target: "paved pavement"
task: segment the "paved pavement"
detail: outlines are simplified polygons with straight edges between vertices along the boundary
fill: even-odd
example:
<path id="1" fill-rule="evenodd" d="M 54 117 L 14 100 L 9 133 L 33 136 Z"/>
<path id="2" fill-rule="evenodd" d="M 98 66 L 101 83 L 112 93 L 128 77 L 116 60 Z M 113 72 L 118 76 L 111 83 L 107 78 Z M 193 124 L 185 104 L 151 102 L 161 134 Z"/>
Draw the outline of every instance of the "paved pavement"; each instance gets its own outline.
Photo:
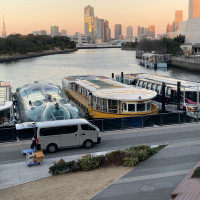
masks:
<path id="1" fill-rule="evenodd" d="M 172 192 L 189 172 L 196 164 L 200 159 L 200 140 L 193 140 L 195 141 L 184 142 L 180 142 L 172 144 L 168 146 L 157 154 L 152 157 L 144 162 L 140 164 L 133 170 L 104 190 L 94 197 L 93 196 L 92 200 L 169 200 Z"/>
<path id="2" fill-rule="evenodd" d="M 33 181 L 51 176 L 48 172 L 50 166 L 51 166 L 56 162 L 58 162 L 61 158 L 65 160 L 66 161 L 76 160 L 82 156 L 83 154 L 79 155 L 67 156 L 61 157 L 57 157 L 45 159 L 44 160 L 40 165 L 28 167 L 25 163 L 25 161 L 24 162 L 19 162 L 7 164 L 1 164 L 0 167 L 0 190 L 14 186 L 15 186 Z M 109 151 L 105 151 L 107 152 L 102 152 L 94 153 L 91 155 L 96 155 L 105 154 Z M 24 155 L 24 160 L 25 160 L 25 156 Z"/>

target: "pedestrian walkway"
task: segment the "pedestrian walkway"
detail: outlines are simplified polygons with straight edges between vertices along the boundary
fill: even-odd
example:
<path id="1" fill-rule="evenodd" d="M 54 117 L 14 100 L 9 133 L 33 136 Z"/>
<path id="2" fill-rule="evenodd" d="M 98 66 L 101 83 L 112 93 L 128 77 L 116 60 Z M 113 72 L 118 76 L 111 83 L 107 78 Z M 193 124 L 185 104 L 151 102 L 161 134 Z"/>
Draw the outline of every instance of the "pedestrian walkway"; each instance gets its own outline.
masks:
<path id="1" fill-rule="evenodd" d="M 200 140 L 194 140 L 196 141 L 183 142 L 175 143 L 168 146 L 155 155 L 144 162 L 139 164 L 137 167 L 120 179 L 104 190 L 94 197 L 93 196 L 92 200 L 169 200 L 172 192 L 179 184 L 182 180 L 196 164 L 200 159 Z"/>
<path id="2" fill-rule="evenodd" d="M 0 190 L 14 186 L 15 186 L 33 181 L 51 176 L 48 172 L 49 171 L 49 167 L 53 165 L 54 163 L 59 161 L 61 158 L 67 161 L 75 160 L 81 157 L 84 154 L 78 154 L 80 155 L 67 156 L 57 157 L 45 159 L 41 165 L 38 165 L 29 167 L 25 164 L 25 160 L 26 158 L 24 155 L 24 162 L 19 162 L 7 164 L 4 164 L 0 165 Z M 109 151 L 105 151 L 105 152 L 92 153 L 92 155 L 106 154 Z"/>

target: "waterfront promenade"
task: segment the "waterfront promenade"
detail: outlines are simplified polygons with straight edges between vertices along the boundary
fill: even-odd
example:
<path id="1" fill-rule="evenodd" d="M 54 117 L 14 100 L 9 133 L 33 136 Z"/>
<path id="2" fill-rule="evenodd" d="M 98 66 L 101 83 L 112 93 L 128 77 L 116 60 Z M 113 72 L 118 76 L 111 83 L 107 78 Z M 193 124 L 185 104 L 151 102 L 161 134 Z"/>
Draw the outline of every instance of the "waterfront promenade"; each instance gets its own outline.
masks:
<path id="1" fill-rule="evenodd" d="M 169 144 L 168 146 L 152 157 L 139 165 L 129 173 L 95 196 L 92 200 L 123 200 L 136 199 L 149 200 L 153 199 L 162 200 L 169 199 L 172 192 L 186 175 L 196 164 L 200 159 L 200 125 L 195 123 L 193 124 L 189 124 L 169 126 L 129 130 L 106 132 L 102 133 L 102 143 L 89 150 L 79 148 L 63 150 L 53 154 L 46 154 L 44 162 L 41 166 L 37 166 L 29 168 L 24 164 L 25 157 L 21 153 L 21 143 L 14 143 L 0 144 L 0 171 L 2 171 L 0 178 L 1 182 L 1 189 L 5 187 L 6 183 L 8 186 L 16 185 L 35 180 L 39 178 L 43 178 L 49 175 L 47 171 L 50 165 L 61 158 L 77 158 L 80 154 L 102 152 L 119 149 L 141 144 L 155 145 L 158 144 Z M 30 145 L 30 141 L 24 142 L 24 149 Z"/>

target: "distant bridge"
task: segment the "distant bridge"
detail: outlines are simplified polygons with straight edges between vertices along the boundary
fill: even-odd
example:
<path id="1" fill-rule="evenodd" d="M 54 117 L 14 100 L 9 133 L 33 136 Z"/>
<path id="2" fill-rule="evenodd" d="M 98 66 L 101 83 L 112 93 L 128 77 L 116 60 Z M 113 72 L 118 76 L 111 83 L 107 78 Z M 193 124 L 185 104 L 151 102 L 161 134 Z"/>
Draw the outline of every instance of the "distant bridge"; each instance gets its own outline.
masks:
<path id="1" fill-rule="evenodd" d="M 76 47 L 79 49 L 90 49 L 105 48 L 121 48 L 121 45 L 108 45 L 104 44 L 106 45 L 91 44 L 86 44 L 88 45 L 85 44 L 83 45 L 77 45 Z"/>

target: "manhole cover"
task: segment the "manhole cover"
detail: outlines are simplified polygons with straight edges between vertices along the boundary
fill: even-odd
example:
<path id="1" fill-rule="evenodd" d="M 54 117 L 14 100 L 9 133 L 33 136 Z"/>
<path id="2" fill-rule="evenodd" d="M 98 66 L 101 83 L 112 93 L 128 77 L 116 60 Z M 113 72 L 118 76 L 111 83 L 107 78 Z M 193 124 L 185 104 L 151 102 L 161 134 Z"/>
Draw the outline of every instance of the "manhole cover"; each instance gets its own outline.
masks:
<path id="1" fill-rule="evenodd" d="M 152 186 L 143 185 L 145 186 L 142 186 L 140 190 L 146 192 L 153 192 L 155 189 L 155 187 L 150 187 Z"/>

